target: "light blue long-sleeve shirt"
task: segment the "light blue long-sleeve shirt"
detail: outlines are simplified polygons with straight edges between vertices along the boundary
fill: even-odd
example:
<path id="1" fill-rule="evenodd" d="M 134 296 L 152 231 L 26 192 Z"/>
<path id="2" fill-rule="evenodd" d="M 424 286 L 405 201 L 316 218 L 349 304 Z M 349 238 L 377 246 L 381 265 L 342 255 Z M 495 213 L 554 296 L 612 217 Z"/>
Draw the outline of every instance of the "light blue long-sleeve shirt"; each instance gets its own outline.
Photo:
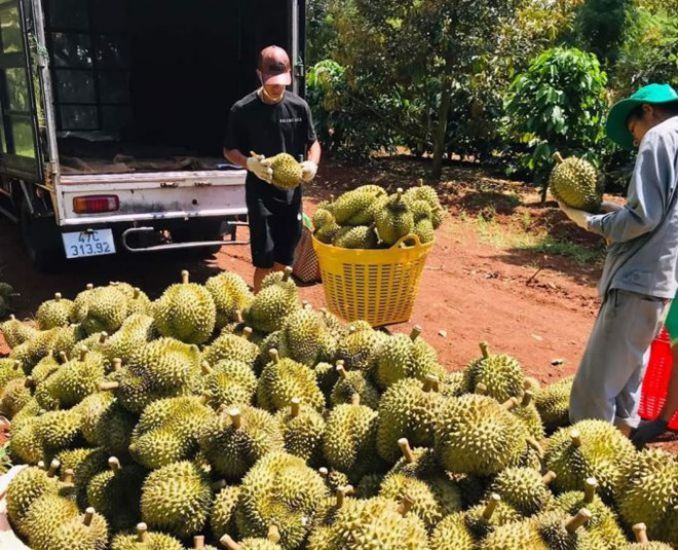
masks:
<path id="1" fill-rule="evenodd" d="M 589 230 L 602 236 L 610 243 L 599 287 L 600 295 L 604 297 L 610 289 L 620 289 L 660 298 L 674 299 L 678 286 L 678 202 L 674 197 L 674 191 L 678 186 L 678 116 L 674 116 L 648 131 L 641 143 L 633 175 L 629 186 L 626 206 L 618 211 L 591 217 L 588 224 Z"/>

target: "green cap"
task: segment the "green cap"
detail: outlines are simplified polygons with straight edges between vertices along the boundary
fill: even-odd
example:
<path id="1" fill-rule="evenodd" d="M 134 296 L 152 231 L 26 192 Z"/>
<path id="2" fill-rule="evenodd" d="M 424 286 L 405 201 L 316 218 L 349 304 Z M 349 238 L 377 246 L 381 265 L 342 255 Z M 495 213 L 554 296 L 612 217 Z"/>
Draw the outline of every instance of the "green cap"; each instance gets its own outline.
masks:
<path id="1" fill-rule="evenodd" d="M 668 84 L 658 84 L 654 83 L 641 88 L 628 98 L 621 100 L 612 107 L 609 113 L 606 125 L 606 132 L 608 137 L 615 142 L 625 148 L 629 149 L 633 147 L 633 136 L 629 131 L 627 125 L 627 120 L 633 109 L 642 104 L 663 104 L 678 101 L 678 93 Z"/>

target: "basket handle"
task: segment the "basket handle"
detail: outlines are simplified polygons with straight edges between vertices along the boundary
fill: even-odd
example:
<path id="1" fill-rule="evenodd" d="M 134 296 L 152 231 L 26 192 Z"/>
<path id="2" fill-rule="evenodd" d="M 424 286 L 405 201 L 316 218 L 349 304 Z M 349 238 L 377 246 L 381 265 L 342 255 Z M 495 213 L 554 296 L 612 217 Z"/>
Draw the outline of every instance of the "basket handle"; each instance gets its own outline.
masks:
<path id="1" fill-rule="evenodd" d="M 406 248 L 415 247 L 421 247 L 421 242 L 417 234 L 411 233 L 404 236 L 399 239 L 391 248 L 392 249 Z"/>

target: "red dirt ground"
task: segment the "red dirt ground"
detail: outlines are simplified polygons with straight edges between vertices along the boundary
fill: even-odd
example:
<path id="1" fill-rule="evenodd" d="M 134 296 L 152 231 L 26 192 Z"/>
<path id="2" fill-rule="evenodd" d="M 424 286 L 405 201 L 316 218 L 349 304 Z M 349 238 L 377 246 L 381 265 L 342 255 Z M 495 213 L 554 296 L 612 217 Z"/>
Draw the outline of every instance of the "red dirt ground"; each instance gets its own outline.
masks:
<path id="1" fill-rule="evenodd" d="M 551 382 L 574 372 L 586 343 L 598 306 L 595 284 L 600 274 L 598 265 L 583 266 L 564 256 L 547 256 L 530 251 L 501 249 L 482 240 L 473 226 L 460 220 L 460 211 L 477 216 L 490 206 L 494 221 L 507 227 L 523 212 L 530 211 L 528 231 L 547 226 L 551 232 L 594 248 L 600 244 L 567 223 L 553 205 L 539 205 L 535 194 L 513 183 L 488 178 L 476 168 L 448 167 L 440 191 L 451 214 L 437 233 L 436 243 L 426 265 L 413 315 L 409 323 L 388 327 L 392 331 L 408 331 L 415 323 L 423 327 L 425 337 L 438 351 L 442 363 L 450 369 L 459 369 L 478 355 L 478 342 L 486 339 L 494 350 L 512 355 L 519 359 L 527 373 L 544 382 Z M 153 257 L 125 258 L 104 258 L 72 265 L 65 273 L 47 275 L 34 272 L 21 248 L 18 231 L 6 221 L 0 221 L 0 279 L 11 283 L 21 294 L 17 304 L 17 317 L 29 318 L 41 301 L 49 299 L 56 290 L 71 298 L 88 283 L 105 284 L 111 280 L 124 280 L 142 288 L 154 299 L 166 286 L 178 280 L 180 269 L 188 268 L 194 280 L 201 282 L 221 270 L 235 271 L 251 282 L 252 271 L 248 246 L 225 246 L 209 261 L 185 261 Z M 337 163 L 326 163 L 316 181 L 306 193 L 306 208 L 311 213 L 318 200 L 367 182 L 379 183 L 391 189 L 413 185 L 423 174 L 424 164 L 399 160 L 384 160 L 362 169 L 344 167 Z M 324 305 L 322 285 L 301 287 L 301 297 L 319 308 Z M 506 200 L 506 189 L 520 199 Z M 0 338 L 0 354 L 7 351 Z"/>

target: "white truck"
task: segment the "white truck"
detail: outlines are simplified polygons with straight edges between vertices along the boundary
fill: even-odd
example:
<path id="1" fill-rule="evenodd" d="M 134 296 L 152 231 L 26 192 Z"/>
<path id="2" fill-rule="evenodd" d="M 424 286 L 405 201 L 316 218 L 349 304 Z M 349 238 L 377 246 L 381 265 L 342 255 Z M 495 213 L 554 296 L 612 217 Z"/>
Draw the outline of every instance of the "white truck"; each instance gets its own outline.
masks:
<path id="1" fill-rule="evenodd" d="M 24 245 L 36 269 L 48 270 L 67 261 L 125 251 L 149 253 L 177 249 L 213 251 L 228 233 L 235 242 L 235 230 L 246 214 L 244 191 L 245 172 L 226 163 L 222 156 L 222 138 L 229 106 L 257 86 L 255 69 L 258 50 L 273 43 L 287 47 L 295 64 L 295 92 L 303 93 L 303 61 L 306 0 L 0 0 L 0 213 L 19 225 Z"/>

